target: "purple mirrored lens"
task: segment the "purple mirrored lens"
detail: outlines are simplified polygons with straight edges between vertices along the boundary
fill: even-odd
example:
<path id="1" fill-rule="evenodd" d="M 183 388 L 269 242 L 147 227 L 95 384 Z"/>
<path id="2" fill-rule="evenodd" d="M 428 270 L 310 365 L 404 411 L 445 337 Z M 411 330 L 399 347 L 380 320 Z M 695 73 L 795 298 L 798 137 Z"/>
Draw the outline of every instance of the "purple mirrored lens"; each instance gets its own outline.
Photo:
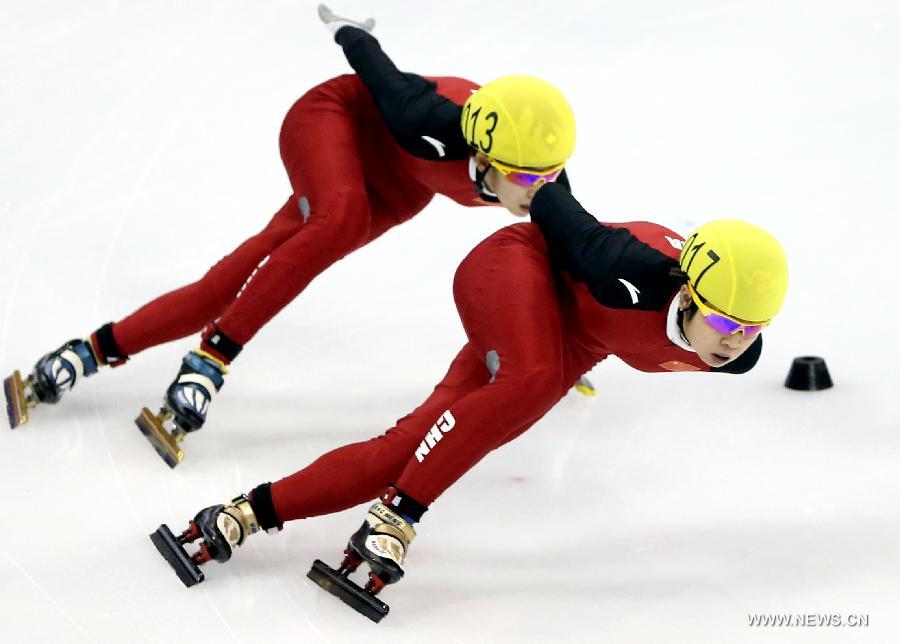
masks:
<path id="1" fill-rule="evenodd" d="M 740 330 L 743 330 L 744 335 L 748 337 L 756 336 L 764 327 L 764 325 L 744 325 L 714 313 L 704 316 L 706 323 L 719 333 L 726 335 L 732 334 Z"/>
<path id="2" fill-rule="evenodd" d="M 703 317 L 706 323 L 719 333 L 722 334 L 729 335 L 738 330 L 741 326 L 740 324 L 729 319 L 711 312 L 710 314 Z"/>
<path id="3" fill-rule="evenodd" d="M 548 182 L 552 182 L 556 180 L 562 171 L 561 169 L 548 174 L 540 174 L 521 172 L 511 172 L 507 175 L 508 179 L 517 185 L 524 187 L 530 187 L 542 179 Z"/>

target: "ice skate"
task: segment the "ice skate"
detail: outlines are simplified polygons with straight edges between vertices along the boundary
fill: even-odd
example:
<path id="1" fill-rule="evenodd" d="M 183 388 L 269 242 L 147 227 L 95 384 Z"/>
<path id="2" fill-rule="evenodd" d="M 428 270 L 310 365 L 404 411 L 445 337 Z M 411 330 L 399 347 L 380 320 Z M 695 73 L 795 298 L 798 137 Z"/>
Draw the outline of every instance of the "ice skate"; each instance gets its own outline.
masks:
<path id="1" fill-rule="evenodd" d="M 91 376 L 98 371 L 98 361 L 89 342 L 81 339 L 73 339 L 52 352 L 45 355 L 37 361 L 31 374 L 23 380 L 18 370 L 4 380 L 4 386 L 9 424 L 12 430 L 29 420 L 29 410 L 40 404 L 54 404 L 83 377 Z"/>
<path id="2" fill-rule="evenodd" d="M 173 468 L 184 459 L 184 453 L 179 444 L 187 433 L 200 429 L 204 425 L 209 404 L 213 397 L 221 388 L 224 382 L 225 365 L 203 351 L 191 351 L 184 358 L 178 374 L 167 390 L 163 405 L 157 414 L 153 414 L 147 406 L 143 408 L 135 423 L 167 465 Z"/>
<path id="3" fill-rule="evenodd" d="M 388 613 L 390 607 L 376 597 L 384 586 L 398 581 L 404 576 L 403 564 L 409 545 L 416 535 L 413 527 L 405 519 L 380 501 L 371 506 L 365 521 L 360 528 L 350 539 L 344 553 L 345 557 L 336 571 L 320 560 L 316 560 L 307 576 L 325 590 L 373 621 L 378 622 Z M 355 571 L 363 561 L 370 567 L 367 584 L 361 587 L 349 579 L 349 575 Z"/>
<path id="4" fill-rule="evenodd" d="M 230 559 L 234 549 L 244 543 L 247 537 L 260 529 L 257 519 L 249 500 L 244 494 L 231 500 L 228 505 L 216 505 L 201 510 L 189 523 L 188 528 L 176 537 L 165 523 L 149 536 L 153 544 L 170 565 L 185 586 L 189 587 L 204 581 L 204 575 L 199 566 L 213 560 L 223 563 Z M 184 545 L 200 540 L 198 550 L 193 554 L 188 554 Z"/>

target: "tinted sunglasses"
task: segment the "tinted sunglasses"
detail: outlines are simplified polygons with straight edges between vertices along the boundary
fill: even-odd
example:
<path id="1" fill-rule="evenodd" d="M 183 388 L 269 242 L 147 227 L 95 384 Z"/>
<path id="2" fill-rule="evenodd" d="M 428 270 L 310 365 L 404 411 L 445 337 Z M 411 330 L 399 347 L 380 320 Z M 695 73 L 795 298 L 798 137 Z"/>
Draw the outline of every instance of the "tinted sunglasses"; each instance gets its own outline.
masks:
<path id="1" fill-rule="evenodd" d="M 746 337 L 753 337 L 770 325 L 771 321 L 752 323 L 740 320 L 727 315 L 709 305 L 694 289 L 692 285 L 688 282 L 688 288 L 694 302 L 707 324 L 720 334 L 731 335 L 740 332 Z"/>
<path id="2" fill-rule="evenodd" d="M 560 165 L 544 169 L 517 168 L 513 166 L 508 166 L 492 159 L 489 163 L 503 174 L 506 179 L 519 186 L 529 188 L 533 186 L 540 181 L 549 182 L 554 182 L 559 176 L 565 166 Z"/>

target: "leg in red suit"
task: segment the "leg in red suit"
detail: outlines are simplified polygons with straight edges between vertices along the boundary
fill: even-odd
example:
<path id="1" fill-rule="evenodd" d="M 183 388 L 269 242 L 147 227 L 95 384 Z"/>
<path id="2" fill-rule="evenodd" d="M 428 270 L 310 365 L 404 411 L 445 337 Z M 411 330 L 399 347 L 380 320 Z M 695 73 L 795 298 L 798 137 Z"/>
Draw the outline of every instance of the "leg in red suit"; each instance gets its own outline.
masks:
<path id="1" fill-rule="evenodd" d="M 281 522 L 343 510 L 378 496 L 392 483 L 421 504 L 428 505 L 489 452 L 520 435 L 551 409 L 591 364 L 584 358 L 574 359 L 565 342 L 565 332 L 558 302 L 556 282 L 540 231 L 528 223 L 502 229 L 477 246 L 460 265 L 453 285 L 456 303 L 469 340 L 457 356 L 444 379 L 424 403 L 380 437 L 333 450 L 299 472 L 271 485 L 273 506 Z M 437 424 L 440 436 L 426 452 L 421 446 Z"/>

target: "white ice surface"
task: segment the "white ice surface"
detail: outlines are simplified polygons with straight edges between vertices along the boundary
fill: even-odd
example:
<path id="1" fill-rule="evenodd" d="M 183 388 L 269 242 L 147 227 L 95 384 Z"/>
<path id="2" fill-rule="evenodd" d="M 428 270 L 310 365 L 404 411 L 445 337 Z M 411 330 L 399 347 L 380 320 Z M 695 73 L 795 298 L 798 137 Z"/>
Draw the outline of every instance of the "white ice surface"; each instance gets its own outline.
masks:
<path id="1" fill-rule="evenodd" d="M 147 351 L 124 368 L 86 381 L 57 408 L 40 408 L 20 431 L 0 431 L 0 639 L 4 642 L 439 642 L 900 642 L 900 455 L 897 252 L 900 215 L 900 7 L 895 0 L 615 2 L 465 1 L 434 3 L 333 1 L 337 14 L 377 18 L 376 34 L 400 67 L 423 73 L 457 75 L 483 82 L 507 73 L 530 73 L 551 79 L 568 94 L 579 118 L 579 144 L 569 169 L 578 198 L 602 220 L 651 219 L 683 231 L 721 215 L 750 218 L 782 239 L 793 265 L 789 301 L 767 336 L 763 360 L 747 377 L 639 374 L 612 360 L 591 372 L 600 394 L 594 399 L 571 395 L 524 437 L 484 461 L 437 502 L 421 524 L 403 582 L 384 591 L 392 614 L 376 627 L 309 582 L 304 575 L 316 556 L 336 563 L 343 542 L 362 519 L 363 508 L 290 525 L 278 536 L 254 536 L 227 566 L 208 565 L 206 583 L 186 591 L 146 538 L 163 521 L 177 527 L 200 508 L 296 470 L 329 448 L 378 434 L 424 399 L 464 339 L 449 292 L 455 266 L 475 243 L 513 219 L 497 209 L 462 209 L 438 197 L 425 213 L 333 267 L 258 335 L 241 356 L 202 433 L 188 438 L 186 462 L 170 472 L 131 423 L 141 405 L 156 403 L 195 337 Z M 282 115 L 302 91 L 349 68 L 309 2 L 0 0 L 0 372 L 28 368 L 40 354 L 192 279 L 264 224 L 290 193 L 276 145 Z M 748 613 L 869 614 L 868 628 L 749 628 Z M 792 356 L 825 355 L 837 386 L 826 392 L 802 395 L 781 387 Z"/>

